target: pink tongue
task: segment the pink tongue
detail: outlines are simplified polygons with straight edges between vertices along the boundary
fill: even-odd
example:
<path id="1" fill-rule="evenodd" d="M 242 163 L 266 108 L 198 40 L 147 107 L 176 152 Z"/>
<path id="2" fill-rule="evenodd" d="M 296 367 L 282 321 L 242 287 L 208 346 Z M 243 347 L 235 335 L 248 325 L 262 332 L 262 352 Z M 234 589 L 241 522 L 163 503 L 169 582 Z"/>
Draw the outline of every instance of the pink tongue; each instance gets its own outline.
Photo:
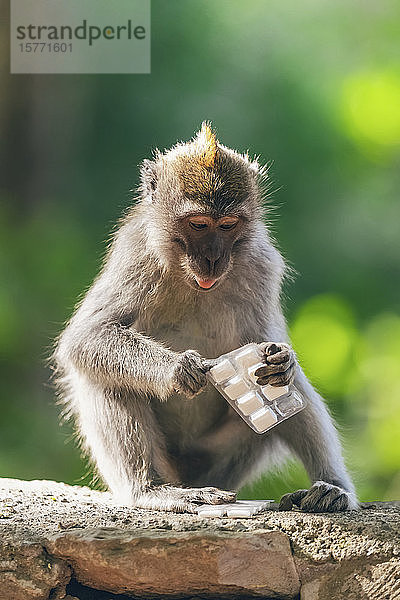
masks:
<path id="1" fill-rule="evenodd" d="M 208 289 L 212 287 L 216 281 L 216 279 L 211 279 L 203 280 L 196 277 L 196 280 L 199 286 L 204 289 Z"/>

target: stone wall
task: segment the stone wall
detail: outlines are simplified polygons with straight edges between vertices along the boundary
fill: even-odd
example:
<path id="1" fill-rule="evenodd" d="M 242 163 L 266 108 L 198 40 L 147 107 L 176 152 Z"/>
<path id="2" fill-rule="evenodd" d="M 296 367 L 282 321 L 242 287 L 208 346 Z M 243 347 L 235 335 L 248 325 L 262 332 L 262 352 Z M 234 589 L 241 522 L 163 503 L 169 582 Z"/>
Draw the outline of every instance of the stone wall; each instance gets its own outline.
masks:
<path id="1" fill-rule="evenodd" d="M 113 505 L 110 494 L 50 481 L 26 481 L 0 479 L 0 600 L 104 600 L 133 598 L 268 598 L 314 600 L 395 600 L 400 599 L 400 503 L 372 503 L 358 511 L 332 515 L 270 510 L 252 519 L 205 519 L 191 515 L 130 509 Z"/>

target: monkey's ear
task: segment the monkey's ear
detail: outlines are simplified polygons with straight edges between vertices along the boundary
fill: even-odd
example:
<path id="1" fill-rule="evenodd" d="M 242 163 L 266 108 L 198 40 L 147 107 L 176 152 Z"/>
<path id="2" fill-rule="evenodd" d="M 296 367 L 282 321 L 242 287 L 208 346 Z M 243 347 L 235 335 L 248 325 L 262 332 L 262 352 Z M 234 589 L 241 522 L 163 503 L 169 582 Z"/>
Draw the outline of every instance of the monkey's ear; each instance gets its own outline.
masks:
<path id="1" fill-rule="evenodd" d="M 147 197 L 151 199 L 155 190 L 157 186 L 157 177 L 156 166 L 154 162 L 150 160 L 146 159 L 141 163 L 140 169 L 141 189 L 143 197 Z"/>

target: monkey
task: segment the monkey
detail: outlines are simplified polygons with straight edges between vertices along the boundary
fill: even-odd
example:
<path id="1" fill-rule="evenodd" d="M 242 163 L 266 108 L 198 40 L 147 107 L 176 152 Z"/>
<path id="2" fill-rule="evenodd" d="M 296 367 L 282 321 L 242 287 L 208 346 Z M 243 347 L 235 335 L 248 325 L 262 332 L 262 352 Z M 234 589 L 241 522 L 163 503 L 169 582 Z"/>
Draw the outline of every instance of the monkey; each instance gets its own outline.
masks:
<path id="1" fill-rule="evenodd" d="M 279 505 L 283 511 L 293 507 L 310 512 L 334 512 L 359 508 L 355 488 L 345 466 L 337 431 L 323 399 L 308 381 L 291 346 L 281 302 L 282 288 L 288 269 L 270 233 L 264 200 L 269 170 L 256 159 L 220 144 L 211 123 L 206 121 L 190 141 L 177 144 L 142 161 L 136 200 L 117 225 L 99 274 L 55 343 L 54 360 L 58 388 L 65 412 L 75 420 L 82 447 L 118 503 L 146 509 L 193 513 L 200 503 L 216 504 L 235 501 L 237 490 L 262 472 L 278 467 L 292 455 L 302 462 L 311 481 L 310 488 L 285 494 Z M 253 431 L 208 381 L 206 373 L 217 357 L 250 342 L 258 343 L 264 363 L 256 373 L 258 384 L 278 386 L 294 384 L 307 401 L 305 409 L 260 436 Z"/>

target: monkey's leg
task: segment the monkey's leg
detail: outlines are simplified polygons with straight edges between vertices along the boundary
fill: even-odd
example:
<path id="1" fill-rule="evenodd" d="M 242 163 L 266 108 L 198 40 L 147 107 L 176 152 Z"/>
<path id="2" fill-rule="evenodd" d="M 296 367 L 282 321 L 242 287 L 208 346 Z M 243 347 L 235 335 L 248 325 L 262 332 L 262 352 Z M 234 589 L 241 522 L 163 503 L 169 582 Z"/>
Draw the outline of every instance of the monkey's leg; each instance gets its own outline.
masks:
<path id="1" fill-rule="evenodd" d="M 339 438 L 332 420 L 321 398 L 308 381 L 301 369 L 297 367 L 295 385 L 308 400 L 308 404 L 304 410 L 280 424 L 276 432 L 292 451 L 303 463 L 313 484 L 309 490 L 299 490 L 291 494 L 286 494 L 281 500 L 280 509 L 285 510 L 290 509 L 294 504 L 303 510 L 310 512 L 333 512 L 358 508 L 358 503 L 353 485 L 344 465 Z"/>
<path id="2" fill-rule="evenodd" d="M 169 510 L 179 512 L 195 512 L 197 504 L 206 503 L 215 504 L 235 501 L 235 494 L 209 487 L 205 488 L 183 488 L 159 484 L 163 482 L 179 484 L 179 476 L 167 452 L 164 437 L 157 424 L 150 404 L 143 398 L 134 396 L 123 390 L 108 389 L 79 376 L 74 382 L 72 409 L 76 413 L 83 444 L 97 466 L 98 470 L 112 492 L 116 500 L 121 504 L 157 510 Z"/>

